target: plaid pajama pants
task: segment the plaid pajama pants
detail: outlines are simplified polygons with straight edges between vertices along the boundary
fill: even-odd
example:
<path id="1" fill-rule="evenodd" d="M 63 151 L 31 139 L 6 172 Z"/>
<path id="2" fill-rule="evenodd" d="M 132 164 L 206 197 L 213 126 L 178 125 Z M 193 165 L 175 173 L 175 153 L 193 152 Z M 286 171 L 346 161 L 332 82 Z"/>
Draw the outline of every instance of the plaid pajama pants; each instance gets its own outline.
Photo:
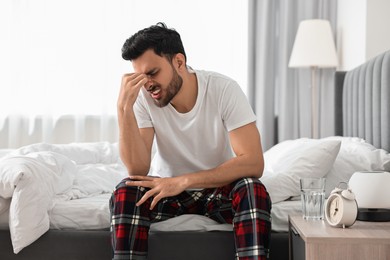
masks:
<path id="1" fill-rule="evenodd" d="M 231 184 L 217 188 L 192 191 L 185 191 L 178 195 L 160 200 L 153 210 L 149 209 L 151 200 L 147 201 L 137 208 L 135 204 L 148 189 L 141 187 L 131 187 L 125 185 L 126 179 L 119 183 L 110 200 L 111 222 L 111 240 L 113 251 L 113 259 L 147 259 L 148 235 L 150 224 L 184 214 L 198 214 L 207 216 L 220 223 L 232 223 L 234 228 L 236 251 L 236 259 L 245 260 L 268 259 L 271 227 L 270 213 L 271 209 L 271 202 L 268 194 L 264 186 L 257 178 L 243 178 Z"/>

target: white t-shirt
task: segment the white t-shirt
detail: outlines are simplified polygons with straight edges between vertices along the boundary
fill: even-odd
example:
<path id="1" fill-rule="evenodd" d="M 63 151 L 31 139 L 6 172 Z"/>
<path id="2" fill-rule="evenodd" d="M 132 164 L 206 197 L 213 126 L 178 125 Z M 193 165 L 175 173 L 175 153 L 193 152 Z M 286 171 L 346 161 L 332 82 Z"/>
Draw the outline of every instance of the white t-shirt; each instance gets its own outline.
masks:
<path id="1" fill-rule="evenodd" d="M 214 168 L 235 156 L 231 148 L 228 133 L 230 131 L 255 121 L 256 117 L 245 95 L 237 83 L 226 76 L 212 72 L 195 70 L 198 84 L 198 94 L 195 106 L 187 113 L 180 113 L 170 104 L 161 108 L 155 105 L 152 99 L 146 90 L 142 88 L 134 106 L 134 110 L 139 128 L 153 127 L 155 132 L 154 144 L 155 152 L 149 174 L 151 176 L 168 177 L 177 176 L 187 173 Z"/>

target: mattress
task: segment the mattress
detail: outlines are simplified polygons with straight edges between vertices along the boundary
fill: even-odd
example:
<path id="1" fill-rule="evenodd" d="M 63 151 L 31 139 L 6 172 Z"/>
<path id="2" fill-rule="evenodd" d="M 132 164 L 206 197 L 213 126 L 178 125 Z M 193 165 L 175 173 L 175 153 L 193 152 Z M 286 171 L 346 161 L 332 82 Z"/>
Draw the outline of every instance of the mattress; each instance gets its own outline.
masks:
<path id="1" fill-rule="evenodd" d="M 101 229 L 108 228 L 110 223 L 109 202 L 110 194 L 102 194 L 100 195 L 86 198 L 56 202 L 53 208 L 49 211 L 50 225 L 50 229 Z"/>
<path id="2" fill-rule="evenodd" d="M 49 212 L 50 224 L 50 229 L 79 230 L 87 230 L 108 229 L 110 224 L 109 205 L 108 201 L 111 195 L 107 193 L 96 196 L 74 200 L 58 201 Z M 151 224 L 151 231 L 232 231 L 232 225 L 228 224 L 220 224 L 211 219 L 203 216 L 188 214 L 164 221 Z M 272 230 L 279 232 L 288 232 L 288 214 L 301 214 L 301 203 L 298 199 L 294 201 L 284 201 L 273 204 L 271 213 L 272 219 Z M 0 229 L 8 229 L 9 211 L 7 208 L 0 216 Z M 9 206 L 10 200 L 6 200 Z"/>

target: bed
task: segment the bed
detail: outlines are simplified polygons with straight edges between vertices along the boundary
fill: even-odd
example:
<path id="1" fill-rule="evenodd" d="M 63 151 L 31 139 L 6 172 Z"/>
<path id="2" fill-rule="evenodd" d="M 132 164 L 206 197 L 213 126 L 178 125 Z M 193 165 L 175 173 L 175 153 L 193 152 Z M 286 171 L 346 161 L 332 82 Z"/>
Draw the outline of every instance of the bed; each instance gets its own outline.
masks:
<path id="1" fill-rule="evenodd" d="M 81 143 L 57 145 L 49 144 L 35 144 L 10 151 L 0 151 L 0 255 L 0 259 L 111 259 L 108 202 L 109 196 L 116 183 L 126 175 L 125 169 L 119 158 L 116 144 L 104 143 Z M 390 135 L 388 131 L 390 127 L 390 52 L 385 52 L 350 72 L 337 72 L 335 84 L 336 124 L 336 136 L 319 139 L 303 138 L 281 142 L 264 153 L 266 165 L 262 180 L 269 192 L 272 200 L 272 226 L 270 260 L 288 260 L 288 214 L 300 214 L 299 178 L 309 176 L 326 177 L 326 196 L 341 181 L 347 181 L 355 171 L 368 170 L 390 170 Z M 149 241 L 149 259 L 198 259 L 234 259 L 234 241 L 231 226 L 219 224 L 200 216 L 187 215 L 151 225 Z"/>

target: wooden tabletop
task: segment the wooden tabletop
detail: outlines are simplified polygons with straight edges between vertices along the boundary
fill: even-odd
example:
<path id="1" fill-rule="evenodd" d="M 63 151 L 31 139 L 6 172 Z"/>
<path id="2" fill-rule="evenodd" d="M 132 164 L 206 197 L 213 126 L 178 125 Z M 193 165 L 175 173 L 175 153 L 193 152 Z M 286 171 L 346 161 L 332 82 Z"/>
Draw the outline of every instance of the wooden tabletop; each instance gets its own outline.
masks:
<path id="1" fill-rule="evenodd" d="M 339 243 L 346 239 L 350 242 L 355 239 L 357 243 L 362 239 L 370 243 L 381 243 L 390 244 L 390 222 L 375 222 L 357 221 L 350 227 L 344 229 L 342 228 L 336 228 L 331 226 L 324 220 L 306 220 L 300 215 L 295 215 L 293 216 L 289 216 L 290 221 L 300 234 L 302 238 L 305 242 L 314 242 L 317 240 L 328 240 L 327 243 Z"/>

